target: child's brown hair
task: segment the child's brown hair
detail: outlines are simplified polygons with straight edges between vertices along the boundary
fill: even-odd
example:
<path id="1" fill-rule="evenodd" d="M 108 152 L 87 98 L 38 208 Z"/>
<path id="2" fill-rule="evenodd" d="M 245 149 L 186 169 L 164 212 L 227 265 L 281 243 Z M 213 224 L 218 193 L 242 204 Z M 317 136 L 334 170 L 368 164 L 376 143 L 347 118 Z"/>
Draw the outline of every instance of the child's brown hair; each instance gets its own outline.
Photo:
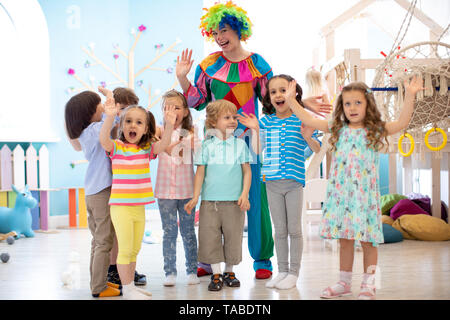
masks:
<path id="1" fill-rule="evenodd" d="M 353 91 L 359 91 L 363 93 L 367 103 L 366 109 L 366 113 L 363 124 L 367 131 L 367 146 L 379 151 L 384 145 L 383 138 L 385 142 L 388 146 L 387 134 L 385 127 L 385 122 L 381 118 L 381 114 L 376 105 L 374 95 L 371 89 L 363 82 L 354 82 L 345 86 L 338 97 L 337 100 L 333 116 L 333 123 L 331 129 L 331 136 L 329 140 L 332 152 L 336 150 L 336 145 L 339 139 L 339 131 L 345 124 L 349 124 L 349 120 L 345 117 L 343 102 L 343 93 Z"/>
<path id="2" fill-rule="evenodd" d="M 262 102 L 263 106 L 262 111 L 263 113 L 269 115 L 277 113 L 275 108 L 271 103 L 269 87 L 271 81 L 275 79 L 280 78 L 285 79 L 288 83 L 296 79 L 288 75 L 284 74 L 280 74 L 280 75 L 273 76 L 266 84 L 266 92 L 263 98 Z M 295 98 L 300 105 L 304 107 L 302 100 L 303 91 L 300 85 L 297 82 L 296 87 L 296 94 L 297 92 L 296 98 Z"/>
<path id="3" fill-rule="evenodd" d="M 80 136 L 84 129 L 90 125 L 92 117 L 97 111 L 97 106 L 100 104 L 101 100 L 100 96 L 96 93 L 91 91 L 84 91 L 70 98 L 65 107 L 65 123 L 68 135 L 70 139 L 76 139 Z"/>
<path id="4" fill-rule="evenodd" d="M 118 87 L 113 90 L 113 96 L 116 103 L 119 103 L 125 105 L 125 106 L 136 105 L 139 103 L 139 99 L 132 89 L 124 87 Z"/>
<path id="5" fill-rule="evenodd" d="M 137 145 L 142 148 L 146 148 L 150 145 L 158 140 L 155 136 L 156 130 L 156 122 L 153 114 L 141 106 L 137 105 L 132 105 L 123 110 L 120 119 L 118 135 L 118 139 L 125 142 L 126 140 L 124 134 L 122 130 L 123 126 L 123 122 L 128 111 L 135 108 L 141 110 L 146 113 L 147 117 L 147 123 L 146 121 L 147 128 L 147 132 L 143 134 L 143 135 Z"/>

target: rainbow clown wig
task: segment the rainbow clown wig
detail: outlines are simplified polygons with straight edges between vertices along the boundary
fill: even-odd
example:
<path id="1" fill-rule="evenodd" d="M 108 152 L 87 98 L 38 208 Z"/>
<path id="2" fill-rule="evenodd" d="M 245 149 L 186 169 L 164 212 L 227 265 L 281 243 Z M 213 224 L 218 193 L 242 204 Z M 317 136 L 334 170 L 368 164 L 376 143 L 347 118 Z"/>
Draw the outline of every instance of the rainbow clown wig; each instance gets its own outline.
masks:
<path id="1" fill-rule="evenodd" d="M 208 9 L 204 8 L 207 13 L 201 17 L 201 22 L 200 27 L 202 35 L 207 37 L 208 39 L 212 40 L 212 31 L 219 27 L 219 29 L 223 28 L 227 23 L 238 35 L 240 40 L 246 41 L 252 34 L 251 27 L 251 20 L 246 16 L 247 12 L 233 3 L 232 1 L 229 1 L 225 4 L 217 3 Z"/>

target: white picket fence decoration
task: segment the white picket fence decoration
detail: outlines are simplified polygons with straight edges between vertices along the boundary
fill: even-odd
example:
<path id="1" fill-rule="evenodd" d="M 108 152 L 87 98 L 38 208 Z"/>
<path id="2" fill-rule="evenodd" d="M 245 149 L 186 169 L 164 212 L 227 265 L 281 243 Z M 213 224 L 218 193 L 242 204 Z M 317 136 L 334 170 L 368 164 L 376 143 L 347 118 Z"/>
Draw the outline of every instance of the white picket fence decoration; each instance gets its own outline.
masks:
<path id="1" fill-rule="evenodd" d="M 34 147 L 30 145 L 26 152 L 26 171 L 27 183 L 30 189 L 34 189 L 38 188 L 37 163 L 36 161 L 33 161 L 33 159 L 37 159 L 37 153 Z"/>
<path id="2" fill-rule="evenodd" d="M 3 189 L 11 189 L 12 179 L 12 161 L 11 152 L 9 148 L 5 145 L 1 148 L 0 153 L 0 190 Z"/>
<path id="3" fill-rule="evenodd" d="M 27 148 L 26 155 L 23 149 L 19 144 L 14 148 L 13 153 L 6 144 L 1 148 L 0 157 L 1 158 L 0 165 L 0 191 L 10 191 L 12 183 L 18 188 L 23 188 L 27 183 L 30 189 L 38 190 L 39 189 L 49 189 L 49 156 L 47 147 L 44 144 L 39 150 L 39 156 L 37 153 L 35 148 L 31 145 Z M 39 172 L 38 169 L 38 162 L 39 164 Z"/>
<path id="4" fill-rule="evenodd" d="M 12 152 L 5 143 L 0 150 L 0 206 L 14 206 L 14 196 L 10 199 L 13 184 L 19 189 L 23 189 L 27 183 L 29 190 L 34 192 L 34 197 L 39 199 L 39 206 L 31 210 L 32 218 L 32 226 L 33 230 L 39 229 L 44 230 L 48 230 L 49 209 L 49 191 L 53 191 L 49 187 L 49 153 L 45 144 L 39 150 L 39 155 L 35 148 L 30 144 L 25 153 L 23 149 L 18 143 Z"/>

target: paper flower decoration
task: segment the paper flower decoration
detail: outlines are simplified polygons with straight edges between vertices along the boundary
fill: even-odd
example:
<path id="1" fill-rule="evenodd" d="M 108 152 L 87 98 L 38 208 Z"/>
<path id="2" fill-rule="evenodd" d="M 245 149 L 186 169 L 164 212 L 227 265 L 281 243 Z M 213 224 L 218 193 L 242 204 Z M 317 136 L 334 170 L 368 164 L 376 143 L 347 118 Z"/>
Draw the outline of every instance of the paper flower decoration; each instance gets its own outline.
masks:
<path id="1" fill-rule="evenodd" d="M 146 28 L 142 23 L 138 28 L 140 32 L 142 32 L 146 30 Z"/>
<path id="2" fill-rule="evenodd" d="M 138 80 L 137 83 L 138 86 L 142 87 L 143 85 L 143 80 Z"/>
<path id="3" fill-rule="evenodd" d="M 156 44 L 155 47 L 155 49 L 161 49 L 163 46 L 163 44 Z"/>
<path id="4" fill-rule="evenodd" d="M 73 87 L 69 87 L 66 89 L 66 93 L 70 94 L 71 93 L 75 91 L 75 88 Z"/>
<path id="5" fill-rule="evenodd" d="M 112 47 L 113 45 L 113 48 L 117 49 L 119 46 L 119 44 L 117 43 L 113 43 Z"/>
<path id="6" fill-rule="evenodd" d="M 119 57 L 119 55 L 118 54 L 114 54 L 113 56 L 115 60 L 116 58 L 116 61 Z"/>
<path id="7" fill-rule="evenodd" d="M 84 62 L 84 67 L 87 68 L 88 68 L 90 67 L 90 63 L 87 59 L 85 63 Z"/>
<path id="8" fill-rule="evenodd" d="M 100 84 L 104 89 L 106 86 L 106 82 L 105 81 L 101 81 Z"/>
<path id="9" fill-rule="evenodd" d="M 70 75 L 74 75 L 75 74 L 75 70 L 71 68 L 69 68 L 67 73 Z"/>
<path id="10" fill-rule="evenodd" d="M 170 67 L 166 69 L 167 73 L 169 73 L 169 74 L 173 73 L 173 69 L 174 68 Z"/>

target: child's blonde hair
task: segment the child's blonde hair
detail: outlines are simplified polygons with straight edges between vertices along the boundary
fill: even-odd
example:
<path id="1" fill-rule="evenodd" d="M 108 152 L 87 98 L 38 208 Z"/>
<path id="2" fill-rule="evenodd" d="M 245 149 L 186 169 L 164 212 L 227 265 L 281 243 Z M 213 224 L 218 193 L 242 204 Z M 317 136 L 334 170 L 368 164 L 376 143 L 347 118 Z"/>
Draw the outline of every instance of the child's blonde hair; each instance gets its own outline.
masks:
<path id="1" fill-rule="evenodd" d="M 119 127 L 118 134 L 118 139 L 124 142 L 126 141 L 123 131 L 123 122 L 127 113 L 132 109 L 137 109 L 141 110 L 146 113 L 146 119 L 147 131 L 143 135 L 137 145 L 142 148 L 146 148 L 153 143 L 157 141 L 157 139 L 155 135 L 156 131 L 156 122 L 154 116 L 151 112 L 147 110 L 143 107 L 138 105 L 131 105 L 124 109 L 120 117 Z"/>
<path id="2" fill-rule="evenodd" d="M 333 116 L 333 123 L 331 129 L 331 136 L 329 140 L 332 152 L 336 150 L 336 145 L 339 139 L 339 131 L 344 125 L 349 123 L 349 120 L 345 117 L 343 102 L 343 92 L 358 91 L 364 94 L 367 104 L 366 109 L 366 113 L 363 124 L 367 131 L 367 146 L 376 150 L 380 150 L 384 146 L 383 137 L 387 146 L 388 145 L 387 134 L 385 127 L 385 122 L 381 118 L 381 114 L 377 108 L 373 92 L 364 82 L 354 82 L 345 86 L 342 90 L 337 100 Z"/>
<path id="3" fill-rule="evenodd" d="M 234 114 L 237 113 L 237 108 L 232 102 L 222 99 L 221 99 L 209 103 L 206 108 L 206 114 L 205 127 L 208 131 L 208 129 L 213 129 L 216 124 L 219 117 L 221 113 L 229 112 Z"/>
<path id="4" fill-rule="evenodd" d="M 322 95 L 323 93 L 323 81 L 322 74 L 318 71 L 314 69 L 310 69 L 306 74 L 305 78 L 306 86 L 305 93 L 305 97 L 318 96 Z"/>

